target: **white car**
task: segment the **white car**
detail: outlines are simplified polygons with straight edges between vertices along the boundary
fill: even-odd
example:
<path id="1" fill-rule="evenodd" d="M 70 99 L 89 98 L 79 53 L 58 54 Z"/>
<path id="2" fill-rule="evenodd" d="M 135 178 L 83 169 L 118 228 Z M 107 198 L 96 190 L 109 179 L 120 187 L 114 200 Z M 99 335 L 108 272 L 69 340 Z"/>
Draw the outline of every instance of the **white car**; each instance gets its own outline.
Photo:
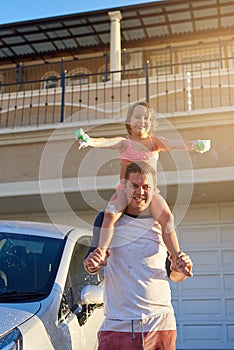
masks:
<path id="1" fill-rule="evenodd" d="M 0 350 L 48 350 L 52 349 L 61 350 L 93 350 L 97 348 L 97 332 L 103 320 L 102 275 L 88 275 L 83 268 L 83 259 L 89 247 L 90 237 L 80 229 L 64 226 L 57 226 L 50 224 L 10 221 L 0 221 Z"/>

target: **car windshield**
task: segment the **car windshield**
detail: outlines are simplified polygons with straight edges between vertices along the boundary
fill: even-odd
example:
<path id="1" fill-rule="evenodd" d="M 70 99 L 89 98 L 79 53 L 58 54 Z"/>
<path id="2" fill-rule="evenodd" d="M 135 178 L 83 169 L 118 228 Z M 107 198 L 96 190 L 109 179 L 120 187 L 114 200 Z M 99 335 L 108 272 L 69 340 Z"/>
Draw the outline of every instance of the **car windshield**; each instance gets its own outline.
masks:
<path id="1" fill-rule="evenodd" d="M 65 242 L 65 240 L 48 237 L 23 234 L 0 233 L 0 302 L 27 302 L 44 299 L 50 292 L 56 276 Z"/>

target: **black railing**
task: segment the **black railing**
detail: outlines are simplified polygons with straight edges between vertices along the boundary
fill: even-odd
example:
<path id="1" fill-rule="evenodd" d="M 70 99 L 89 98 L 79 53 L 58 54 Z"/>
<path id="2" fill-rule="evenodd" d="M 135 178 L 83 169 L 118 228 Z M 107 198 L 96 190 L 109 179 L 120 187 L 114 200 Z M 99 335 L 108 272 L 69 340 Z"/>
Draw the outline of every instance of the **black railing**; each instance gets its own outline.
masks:
<path id="1" fill-rule="evenodd" d="M 187 48 L 188 52 L 192 51 L 194 56 L 190 59 L 182 59 L 183 62 L 175 63 L 172 45 L 163 51 L 135 51 L 129 59 L 126 52 L 123 57 L 123 69 L 118 72 L 109 72 L 108 67 L 108 55 L 81 60 L 63 61 L 38 65 L 25 66 L 19 65 L 14 68 L 0 70 L 1 75 L 0 94 L 0 128 L 9 128 L 48 124 L 55 124 L 67 121 L 79 121 L 83 122 L 103 119 L 110 120 L 118 120 L 123 118 L 126 113 L 125 109 L 133 102 L 141 100 L 149 101 L 159 114 L 190 112 L 193 110 L 212 109 L 234 106 L 234 59 L 232 54 L 223 56 L 220 43 L 218 47 L 213 50 L 219 53 L 216 57 L 213 52 L 207 59 L 205 54 L 197 58 L 195 48 Z M 229 53 L 233 51 L 231 44 Z M 90 73 L 91 67 L 94 72 Z"/>

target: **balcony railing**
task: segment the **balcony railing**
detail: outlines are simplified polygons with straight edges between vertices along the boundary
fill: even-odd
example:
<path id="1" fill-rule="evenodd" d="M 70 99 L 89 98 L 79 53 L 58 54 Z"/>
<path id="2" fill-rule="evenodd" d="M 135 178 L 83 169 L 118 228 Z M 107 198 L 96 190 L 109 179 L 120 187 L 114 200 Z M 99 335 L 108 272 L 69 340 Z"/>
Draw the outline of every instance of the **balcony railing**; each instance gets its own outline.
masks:
<path id="1" fill-rule="evenodd" d="M 232 54 L 227 56 L 213 54 L 208 58 L 204 55 L 198 58 L 184 59 L 177 63 L 173 63 L 172 47 L 168 47 L 161 59 L 150 51 L 146 52 L 136 51 L 131 57 L 123 56 L 123 70 L 112 72 L 108 71 L 108 59 L 107 55 L 100 57 L 90 58 L 84 62 L 80 60 L 44 64 L 24 67 L 20 65 L 15 68 L 1 70 L 2 84 L 0 84 L 0 128 L 7 128 L 37 126 L 47 124 L 56 124 L 67 121 L 79 121 L 118 120 L 126 116 L 126 108 L 133 102 L 142 100 L 150 102 L 159 114 L 187 112 L 204 109 L 216 109 L 220 107 L 234 107 L 234 67 Z M 93 67 L 100 67 L 94 72 L 90 73 L 87 62 Z"/>

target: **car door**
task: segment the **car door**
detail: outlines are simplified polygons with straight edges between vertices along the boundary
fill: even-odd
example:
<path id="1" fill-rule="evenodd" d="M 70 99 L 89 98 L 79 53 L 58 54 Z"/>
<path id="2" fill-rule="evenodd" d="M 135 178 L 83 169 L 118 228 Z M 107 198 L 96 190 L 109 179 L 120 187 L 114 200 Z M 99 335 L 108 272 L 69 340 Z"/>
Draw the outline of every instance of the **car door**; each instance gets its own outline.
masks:
<path id="1" fill-rule="evenodd" d="M 70 264 L 59 312 L 59 319 L 60 327 L 67 341 L 67 349 L 82 350 L 93 350 L 97 349 L 97 332 L 101 325 L 103 318 L 103 309 L 102 304 L 95 304 L 87 305 L 82 302 L 82 289 L 88 285 L 97 285 L 101 283 L 103 279 L 102 274 L 94 275 L 90 275 L 83 269 L 83 260 L 88 248 L 90 240 L 89 236 L 82 236 L 75 245 L 74 248 Z"/>

